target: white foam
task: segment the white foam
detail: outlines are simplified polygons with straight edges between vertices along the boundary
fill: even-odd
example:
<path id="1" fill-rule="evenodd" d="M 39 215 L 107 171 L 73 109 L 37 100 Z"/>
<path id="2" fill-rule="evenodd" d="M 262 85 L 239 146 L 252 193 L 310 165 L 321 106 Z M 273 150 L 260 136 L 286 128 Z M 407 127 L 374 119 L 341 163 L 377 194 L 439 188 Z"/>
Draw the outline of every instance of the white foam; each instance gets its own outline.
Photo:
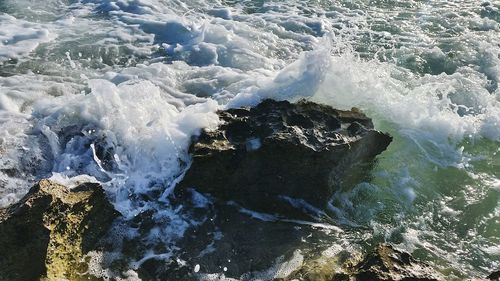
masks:
<path id="1" fill-rule="evenodd" d="M 96 178 L 88 175 L 80 175 L 73 177 L 70 178 L 58 173 L 54 173 L 52 177 L 48 179 L 57 183 L 65 186 L 71 188 L 73 188 L 83 183 L 90 183 L 88 182 L 95 183 L 100 183 Z"/>
<path id="2" fill-rule="evenodd" d="M 23 20 L 21 20 L 7 14 L 0 14 L 0 62 L 10 59 L 16 59 L 24 57 L 28 55 L 38 47 L 42 43 L 50 42 L 56 38 L 56 34 L 51 33 L 49 30 L 42 25 L 28 22 Z"/>
<path id="3" fill-rule="evenodd" d="M 239 210 L 241 213 L 246 214 L 255 219 L 268 222 L 274 222 L 279 220 L 279 218 L 274 215 L 258 212 L 254 211 L 244 208 L 240 207 Z"/>
<path id="4" fill-rule="evenodd" d="M 121 164 L 119 174 L 114 174 L 115 180 L 108 186 L 115 195 L 115 203 L 118 210 L 127 215 L 133 215 L 138 211 L 129 205 L 129 193 L 146 193 L 156 185 L 160 185 L 173 179 L 181 170 L 179 160 L 188 162 L 186 150 L 191 136 L 196 134 L 201 128 L 217 126 L 218 116 L 214 113 L 218 105 L 213 101 L 187 106 L 181 110 L 165 101 L 169 97 L 164 95 L 157 86 L 145 81 L 137 83 L 115 85 L 105 80 L 89 80 L 91 93 L 87 95 L 62 96 L 51 100 L 38 101 L 33 113 L 44 117 L 39 122 L 48 132 L 44 133 L 47 137 L 51 132 L 53 147 L 58 147 L 59 143 L 57 137 L 66 127 L 82 124 L 96 131 L 95 134 L 104 136 L 114 147 L 115 153 Z M 74 168 L 76 164 L 71 155 L 77 156 L 80 152 L 67 149 L 58 153 L 54 151 L 55 161 L 58 168 L 53 172 L 67 173 L 66 167 Z"/>
<path id="5" fill-rule="evenodd" d="M 410 80 L 403 81 L 393 78 L 393 68 L 388 65 L 375 62 L 364 62 L 348 54 L 340 57 L 332 57 L 331 67 L 322 87 L 313 99 L 344 108 L 359 107 L 375 115 L 376 119 L 383 119 L 397 124 L 411 134 L 415 135 L 412 131 L 418 130 L 419 135 L 429 136 L 428 132 L 439 142 L 445 141 L 449 138 L 458 142 L 468 135 L 490 138 L 494 140 L 500 139 L 500 131 L 498 125 L 500 121 L 500 106 L 497 100 L 483 88 L 484 77 L 475 76 L 471 73 L 463 74 L 459 72 L 451 75 L 415 77 Z M 463 114 L 458 111 L 462 107 L 467 109 L 470 113 Z"/>
<path id="6" fill-rule="evenodd" d="M 297 60 L 287 66 L 277 73 L 275 77 L 259 81 L 259 86 L 250 88 L 246 91 L 240 93 L 228 103 L 227 108 L 254 105 L 263 99 L 268 98 L 279 100 L 291 100 L 303 97 L 309 97 L 315 94 L 317 90 L 322 83 L 330 64 L 330 42 L 329 37 L 326 37 L 318 43 L 317 48 L 312 51 L 302 53 Z"/>
<path id="7" fill-rule="evenodd" d="M 490 246 L 492 247 L 483 248 L 482 250 L 489 254 L 489 255 L 496 256 L 500 256 L 500 246 Z"/>

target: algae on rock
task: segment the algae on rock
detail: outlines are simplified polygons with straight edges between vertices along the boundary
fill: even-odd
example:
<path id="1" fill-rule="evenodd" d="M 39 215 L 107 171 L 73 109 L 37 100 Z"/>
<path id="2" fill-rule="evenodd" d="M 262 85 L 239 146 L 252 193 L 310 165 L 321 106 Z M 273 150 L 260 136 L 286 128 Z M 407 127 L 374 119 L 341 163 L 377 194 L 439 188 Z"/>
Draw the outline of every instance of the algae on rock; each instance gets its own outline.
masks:
<path id="1" fill-rule="evenodd" d="M 438 273 L 426 263 L 418 261 L 406 252 L 400 251 L 387 244 L 383 244 L 378 246 L 360 262 L 352 268 L 351 276 L 355 276 L 355 280 L 362 281 L 380 280 L 391 281 L 407 280 L 424 281 L 435 281 L 442 280 L 442 276 Z"/>
<path id="2" fill-rule="evenodd" d="M 118 215 L 107 199 L 102 187 L 95 183 L 85 183 L 71 189 L 47 180 L 42 180 L 31 188 L 27 195 L 20 202 L 0 211 L 0 248 L 2 252 L 0 259 L 0 281 L 33 280 L 54 280 L 67 279 L 72 280 L 89 279 L 83 276 L 87 269 L 86 263 L 82 260 L 87 252 L 94 249 L 97 242 L 105 234 L 112 222 Z"/>
<path id="3" fill-rule="evenodd" d="M 321 257 L 315 260 L 306 261 L 303 266 L 286 278 L 286 281 L 296 280 L 313 281 L 347 281 L 351 280 L 360 281 L 403 281 L 407 280 L 422 281 L 435 281 L 442 280 L 442 276 L 427 264 L 416 260 L 408 253 L 395 249 L 391 246 L 386 244 L 380 244 L 373 251 L 364 256 L 361 260 L 351 259 L 346 260 L 343 264 L 339 263 L 337 259 Z"/>

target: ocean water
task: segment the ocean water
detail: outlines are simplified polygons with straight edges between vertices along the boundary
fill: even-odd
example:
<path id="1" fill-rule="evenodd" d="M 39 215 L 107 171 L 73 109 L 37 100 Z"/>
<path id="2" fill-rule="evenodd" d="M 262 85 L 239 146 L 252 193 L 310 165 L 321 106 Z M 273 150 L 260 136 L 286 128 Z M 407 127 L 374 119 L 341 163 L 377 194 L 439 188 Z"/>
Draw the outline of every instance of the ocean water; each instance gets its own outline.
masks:
<path id="1" fill-rule="evenodd" d="M 48 178 L 70 185 L 84 181 L 98 181 L 103 184 L 111 200 L 127 222 L 145 210 L 153 209 L 157 224 L 145 238 L 171 245 L 159 252 L 152 249 L 144 257 L 130 263 L 129 270 L 120 276 L 124 279 L 137 279 L 136 269 L 147 257 L 176 258 L 175 240 L 197 221 L 171 205 L 169 197 L 191 161 L 187 152 L 191 138 L 203 128 L 215 128 L 219 121 L 214 111 L 230 107 L 253 105 L 263 98 L 294 100 L 305 98 L 342 109 L 359 108 L 373 118 L 376 128 L 390 133 L 395 141 L 379 157 L 370 180 L 348 190 L 340 190 L 332 197 L 330 207 L 336 223 L 319 227 L 341 229 L 332 242 L 332 250 L 349 245 L 360 252 L 365 245 L 387 241 L 433 264 L 449 280 L 463 280 L 468 277 L 482 276 L 500 267 L 500 2 L 464 0 L 346 0 L 342 1 L 188 0 L 0 0 L 0 207 L 6 207 L 20 199 L 37 179 Z M 102 261 L 102 252 L 91 255 L 92 273 L 103 278 L 114 276 Z M 288 268 L 300 264 L 300 256 L 281 264 Z M 140 234 L 122 229 L 123 235 L 133 237 Z M 269 219 L 266 214 L 251 214 L 259 219 Z M 224 278 L 207 274 L 208 279 Z"/>

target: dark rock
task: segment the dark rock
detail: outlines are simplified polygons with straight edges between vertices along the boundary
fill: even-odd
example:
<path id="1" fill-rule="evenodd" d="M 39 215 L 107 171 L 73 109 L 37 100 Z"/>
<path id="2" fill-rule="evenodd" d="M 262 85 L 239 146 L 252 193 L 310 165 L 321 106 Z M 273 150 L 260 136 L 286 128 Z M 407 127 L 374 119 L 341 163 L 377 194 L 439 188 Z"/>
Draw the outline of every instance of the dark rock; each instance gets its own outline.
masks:
<path id="1" fill-rule="evenodd" d="M 82 278 L 81 273 L 86 271 L 86 265 L 82 260 L 83 255 L 89 251 L 94 249 L 98 241 L 106 232 L 111 223 L 118 215 L 109 202 L 100 184 L 90 183 L 83 184 L 72 189 L 43 179 L 38 184 L 34 185 L 28 193 L 20 202 L 0 211 L 0 280 L 4 281 L 27 280 L 38 280 L 45 277 L 50 280 L 62 279 L 77 280 Z"/>
<path id="2" fill-rule="evenodd" d="M 222 111 L 218 113 L 223 122 L 216 131 L 204 131 L 191 147 L 192 165 L 175 191 L 176 197 L 172 202 L 193 213 L 188 216 L 204 222 L 189 229 L 178 244 L 181 251 L 180 256 L 192 269 L 197 264 L 201 265 L 200 272 L 222 274 L 231 278 L 259 278 L 266 280 L 262 274 L 273 268 L 277 260 L 287 260 L 295 255 L 297 249 L 306 258 L 316 255 L 322 250 L 334 229 L 319 231 L 307 221 L 325 218 L 325 228 L 331 222 L 325 213 L 327 203 L 334 191 L 343 188 L 350 188 L 366 176 L 375 156 L 385 149 L 392 137 L 374 130 L 371 120 L 357 110 L 347 111 L 336 110 L 328 106 L 302 101 L 295 104 L 266 100 L 254 108 L 241 108 Z M 330 276 L 335 272 L 321 269 L 315 275 Z M 194 197 L 205 196 L 203 207 Z M 170 272 L 169 266 L 164 264 L 160 270 Z M 146 280 L 155 280 L 159 275 L 149 278 L 144 274 Z"/>
<path id="3" fill-rule="evenodd" d="M 328 106 L 305 101 L 292 104 L 286 101 L 265 100 L 254 108 L 229 109 L 218 113 L 223 122 L 216 131 L 205 131 L 191 147 L 193 163 L 176 190 L 177 196 L 184 196 L 188 188 L 194 188 L 200 192 L 210 194 L 219 199 L 235 202 L 249 209 L 298 217 L 317 208 L 324 209 L 334 190 L 345 186 L 349 188 L 367 176 L 367 170 L 373 162 L 374 157 L 386 149 L 392 139 L 389 135 L 374 130 L 370 119 L 358 110 L 346 111 L 336 110 Z"/>
<path id="4" fill-rule="evenodd" d="M 409 253 L 399 251 L 388 245 L 383 244 L 378 246 L 373 252 L 369 254 L 360 262 L 352 268 L 351 276 L 358 281 L 375 281 L 379 280 L 390 281 L 408 280 L 436 281 L 442 279 L 438 273 L 425 263 L 416 261 Z"/>
<path id="5" fill-rule="evenodd" d="M 487 276 L 487 279 L 492 280 L 500 280 L 500 270 L 498 270 L 491 273 L 491 274 Z"/>
<path id="6" fill-rule="evenodd" d="M 308 226 L 300 226 L 294 223 L 283 221 L 264 221 L 240 212 L 236 206 L 216 204 L 213 216 L 203 224 L 189 230 L 178 244 L 182 251 L 181 258 L 193 266 L 200 263 L 202 273 L 223 273 L 224 266 L 228 269 L 224 274 L 228 277 L 238 279 L 244 274 L 248 275 L 248 280 L 252 280 L 254 272 L 264 271 L 272 267 L 277 259 L 281 257 L 285 261 L 292 257 L 296 250 L 300 248 L 303 255 L 307 255 L 311 245 L 328 239 L 328 234 Z M 264 278 L 260 280 L 271 280 Z"/>
<path id="7" fill-rule="evenodd" d="M 143 280 L 165 280 L 188 281 L 194 281 L 199 280 L 194 276 L 193 269 L 181 264 L 175 260 L 172 260 L 166 263 L 164 260 L 152 258 L 144 262 L 141 266 L 138 271 L 139 277 Z"/>

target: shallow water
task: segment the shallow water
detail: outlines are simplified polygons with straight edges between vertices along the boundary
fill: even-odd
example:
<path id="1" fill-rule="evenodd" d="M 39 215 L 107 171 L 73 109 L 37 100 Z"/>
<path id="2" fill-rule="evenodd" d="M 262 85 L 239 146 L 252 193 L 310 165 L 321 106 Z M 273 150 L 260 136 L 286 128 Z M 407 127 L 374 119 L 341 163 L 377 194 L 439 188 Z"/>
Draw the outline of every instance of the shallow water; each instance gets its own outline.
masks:
<path id="1" fill-rule="evenodd" d="M 278 1 L 74 0 L 26 1 L 2 0 L 0 6 L 0 207 L 8 206 L 24 195 L 35 180 L 48 177 L 66 183 L 89 180 L 102 182 L 115 206 L 128 219 L 147 209 L 155 209 L 156 226 L 146 238 L 172 245 L 196 219 L 170 206 L 169 197 L 176 182 L 190 162 L 187 150 L 190 139 L 202 128 L 217 127 L 218 120 L 215 111 L 221 108 L 255 104 L 263 98 L 296 100 L 303 97 L 344 109 L 358 107 L 373 118 L 377 129 L 391 133 L 395 140 L 379 158 L 370 181 L 336 193 L 330 202 L 336 225 L 345 231 L 333 235 L 338 246 L 349 245 L 358 251 L 382 241 L 388 241 L 434 264 L 452 281 L 482 275 L 500 267 L 500 72 L 500 2 L 460 1 L 321 1 Z M 95 273 L 101 276 L 113 274 L 99 261 L 99 253 L 94 253 Z M 173 246 L 161 252 L 151 251 L 150 256 L 170 257 L 176 254 Z M 129 278 L 133 278 L 139 260 L 130 264 Z M 111 160 L 100 159 L 105 150 Z M 124 236 L 139 235 L 130 230 Z"/>

